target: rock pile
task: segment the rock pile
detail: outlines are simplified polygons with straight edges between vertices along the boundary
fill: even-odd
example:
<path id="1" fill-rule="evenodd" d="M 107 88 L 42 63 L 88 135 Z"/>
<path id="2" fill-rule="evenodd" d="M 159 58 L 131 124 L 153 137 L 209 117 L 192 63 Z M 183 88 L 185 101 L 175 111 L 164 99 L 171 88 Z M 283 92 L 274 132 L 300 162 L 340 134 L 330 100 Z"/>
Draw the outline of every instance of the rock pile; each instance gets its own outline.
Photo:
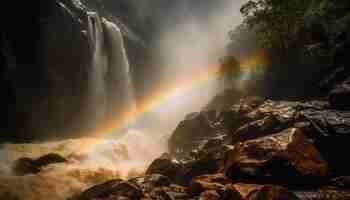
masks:
<path id="1" fill-rule="evenodd" d="M 332 94 L 330 99 L 336 98 L 336 101 L 309 101 L 301 102 L 264 100 L 260 98 L 248 97 L 219 112 L 207 111 L 192 114 L 180 123 L 169 140 L 169 153 L 155 160 L 149 167 L 144 176 L 126 181 L 116 181 L 96 186 L 79 195 L 76 199 L 83 200 L 141 199 L 178 200 L 192 199 L 205 200 L 315 200 L 335 200 L 350 199 L 350 166 L 347 162 L 344 154 L 350 142 L 350 111 L 340 103 L 336 103 L 339 99 Z"/>

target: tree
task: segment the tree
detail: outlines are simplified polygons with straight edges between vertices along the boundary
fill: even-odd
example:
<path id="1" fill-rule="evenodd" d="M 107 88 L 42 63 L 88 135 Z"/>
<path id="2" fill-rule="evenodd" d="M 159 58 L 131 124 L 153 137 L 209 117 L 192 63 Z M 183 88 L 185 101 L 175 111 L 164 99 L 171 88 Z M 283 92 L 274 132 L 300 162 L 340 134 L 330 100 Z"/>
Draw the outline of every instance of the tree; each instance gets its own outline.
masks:
<path id="1" fill-rule="evenodd" d="M 219 78 L 223 81 L 225 86 L 227 86 L 231 87 L 234 83 L 234 81 L 238 79 L 242 72 L 240 64 L 236 57 L 232 56 L 226 56 L 220 60 L 221 64 L 220 69 L 218 73 L 219 74 Z"/>
<path id="2" fill-rule="evenodd" d="M 255 31 L 262 45 L 266 48 L 273 50 L 275 54 L 278 54 L 282 59 L 286 59 L 292 50 L 298 48 L 305 38 L 300 36 L 304 29 L 304 22 L 303 20 L 304 14 L 308 7 L 309 3 L 310 2 L 303 0 L 251 0 L 242 6 L 241 11 L 244 18 L 244 23 L 247 24 L 250 29 Z"/>

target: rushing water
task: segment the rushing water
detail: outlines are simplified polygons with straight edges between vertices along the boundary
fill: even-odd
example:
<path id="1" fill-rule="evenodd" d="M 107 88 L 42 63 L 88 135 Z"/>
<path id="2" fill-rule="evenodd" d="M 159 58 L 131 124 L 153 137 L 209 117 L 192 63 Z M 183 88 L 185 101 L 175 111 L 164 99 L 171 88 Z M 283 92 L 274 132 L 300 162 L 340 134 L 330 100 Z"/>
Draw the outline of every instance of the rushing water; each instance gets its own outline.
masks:
<path id="1" fill-rule="evenodd" d="M 161 155 L 165 150 L 163 138 L 150 137 L 145 131 L 135 130 L 129 130 L 117 140 L 113 139 L 87 138 L 28 144 L 2 144 L 0 151 L 0 199 L 15 200 L 61 200 L 66 199 L 90 186 L 118 177 L 126 177 L 142 173 L 152 159 Z M 87 38 L 90 55 L 88 69 L 84 69 L 87 73 L 88 93 L 86 101 L 86 107 L 91 126 L 102 123 L 107 120 L 128 111 L 133 112 L 136 108 L 130 68 L 121 32 L 117 25 L 100 17 L 97 13 L 91 12 L 87 14 L 87 26 L 84 34 Z M 68 163 L 55 164 L 45 167 L 40 173 L 21 176 L 14 175 L 12 168 L 16 160 L 23 157 L 37 158 L 49 153 L 57 153 L 68 159 Z"/>
<path id="2" fill-rule="evenodd" d="M 3 144 L 0 153 L 1 158 L 0 163 L 0 199 L 13 200 L 65 200 L 70 197 L 93 185 L 95 185 L 114 178 L 125 178 L 135 176 L 143 173 L 152 160 L 166 151 L 166 138 L 159 136 L 159 134 L 136 130 L 130 130 L 117 140 L 111 139 L 106 139 L 86 138 L 66 140 L 55 142 L 50 142 L 26 144 Z M 43 168 L 41 172 L 37 174 L 30 174 L 22 176 L 16 176 L 11 170 L 16 159 L 23 157 L 27 157 L 36 158 L 52 152 L 58 153 L 68 159 L 68 163 L 53 164 Z M 81 148 L 87 146 L 90 148 Z"/>

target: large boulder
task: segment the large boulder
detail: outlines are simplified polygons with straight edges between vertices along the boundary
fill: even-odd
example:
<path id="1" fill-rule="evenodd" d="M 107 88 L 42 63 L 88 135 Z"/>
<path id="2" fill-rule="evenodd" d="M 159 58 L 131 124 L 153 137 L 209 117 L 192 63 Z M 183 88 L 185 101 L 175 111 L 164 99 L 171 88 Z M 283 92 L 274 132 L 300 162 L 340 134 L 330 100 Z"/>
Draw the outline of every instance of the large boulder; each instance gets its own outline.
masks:
<path id="1" fill-rule="evenodd" d="M 48 154 L 40 157 L 36 159 L 28 158 L 27 157 L 21 158 L 16 161 L 15 162 L 13 168 L 14 173 L 18 175 L 35 174 L 40 172 L 42 168 L 48 165 L 67 162 L 67 160 L 63 157 L 58 154 L 52 153 Z"/>
<path id="2" fill-rule="evenodd" d="M 169 140 L 169 149 L 171 154 L 183 154 L 188 153 L 195 149 L 199 147 L 202 142 L 211 137 L 215 136 L 215 129 L 212 123 L 209 119 L 205 112 L 200 113 L 194 113 L 187 116 L 185 120 L 179 123 L 179 124 L 171 136 Z"/>
<path id="3" fill-rule="evenodd" d="M 169 177 L 171 181 L 176 183 L 183 184 L 184 182 L 184 170 L 182 165 L 176 161 L 174 160 L 162 158 L 157 158 L 159 159 L 154 160 L 147 169 L 146 171 L 146 175 L 156 174 L 160 174 Z"/>
<path id="4" fill-rule="evenodd" d="M 226 152 L 225 163 L 225 174 L 233 180 L 241 180 L 267 183 L 290 184 L 306 185 L 315 184 L 320 184 L 320 181 L 327 177 L 328 173 L 328 166 L 317 149 L 305 136 L 299 129 L 291 128 L 280 133 L 252 140 L 247 141 L 237 145 L 233 150 Z"/>
<path id="5" fill-rule="evenodd" d="M 332 174 L 337 175 L 350 175 L 348 170 L 350 166 L 340 155 L 344 154 L 344 149 L 347 149 L 350 141 L 350 112 L 346 111 L 342 111 L 326 109 L 320 110 L 311 109 L 307 109 L 300 112 L 302 117 L 309 121 L 311 125 L 310 131 L 312 131 L 307 134 L 312 136 L 315 140 L 315 144 L 325 159 L 329 164 L 330 169 Z"/>

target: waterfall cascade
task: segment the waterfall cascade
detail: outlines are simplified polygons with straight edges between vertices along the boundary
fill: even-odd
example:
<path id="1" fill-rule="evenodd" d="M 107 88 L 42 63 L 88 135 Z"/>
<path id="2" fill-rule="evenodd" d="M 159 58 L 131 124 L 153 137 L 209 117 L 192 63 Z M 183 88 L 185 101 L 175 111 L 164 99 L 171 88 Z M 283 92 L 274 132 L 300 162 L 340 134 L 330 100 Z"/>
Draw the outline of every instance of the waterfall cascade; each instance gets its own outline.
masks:
<path id="1" fill-rule="evenodd" d="M 124 48 L 123 38 L 120 30 L 115 24 L 108 21 L 104 19 L 103 23 L 106 39 L 105 41 L 107 46 L 108 52 L 108 69 L 106 75 L 107 88 L 108 98 L 108 104 L 112 109 L 108 112 L 108 117 L 113 117 L 117 113 L 131 112 L 135 111 L 136 107 L 134 92 L 134 88 L 132 83 L 132 79 L 130 71 L 130 67 L 125 47 Z"/>
<path id="2" fill-rule="evenodd" d="M 21 29 L 14 25 L 9 23 L 0 36 L 0 89 L 8 92 L 8 96 L 0 106 L 1 110 L 5 110 L 7 118 L 6 127 L 0 127 L 1 131 L 7 134 L 0 136 L 4 140 L 29 141 L 35 139 L 58 139 L 85 136 L 106 121 L 117 117 L 123 113 L 135 110 L 134 94 L 128 61 L 121 32 L 115 24 L 105 19 L 94 12 L 90 12 L 77 0 L 45 0 L 37 3 L 42 13 L 37 14 L 33 19 L 27 21 L 29 27 L 31 22 L 36 31 L 29 30 L 23 37 L 19 34 Z"/>
<path id="3" fill-rule="evenodd" d="M 89 47 L 92 53 L 91 68 L 89 79 L 90 102 L 93 107 L 94 119 L 97 122 L 101 122 L 115 118 L 126 112 L 133 112 L 136 108 L 136 104 L 134 95 L 134 91 L 128 58 L 124 44 L 123 37 L 120 30 L 117 25 L 103 18 L 99 17 L 97 13 L 93 12 L 88 12 L 88 29 Z"/>

